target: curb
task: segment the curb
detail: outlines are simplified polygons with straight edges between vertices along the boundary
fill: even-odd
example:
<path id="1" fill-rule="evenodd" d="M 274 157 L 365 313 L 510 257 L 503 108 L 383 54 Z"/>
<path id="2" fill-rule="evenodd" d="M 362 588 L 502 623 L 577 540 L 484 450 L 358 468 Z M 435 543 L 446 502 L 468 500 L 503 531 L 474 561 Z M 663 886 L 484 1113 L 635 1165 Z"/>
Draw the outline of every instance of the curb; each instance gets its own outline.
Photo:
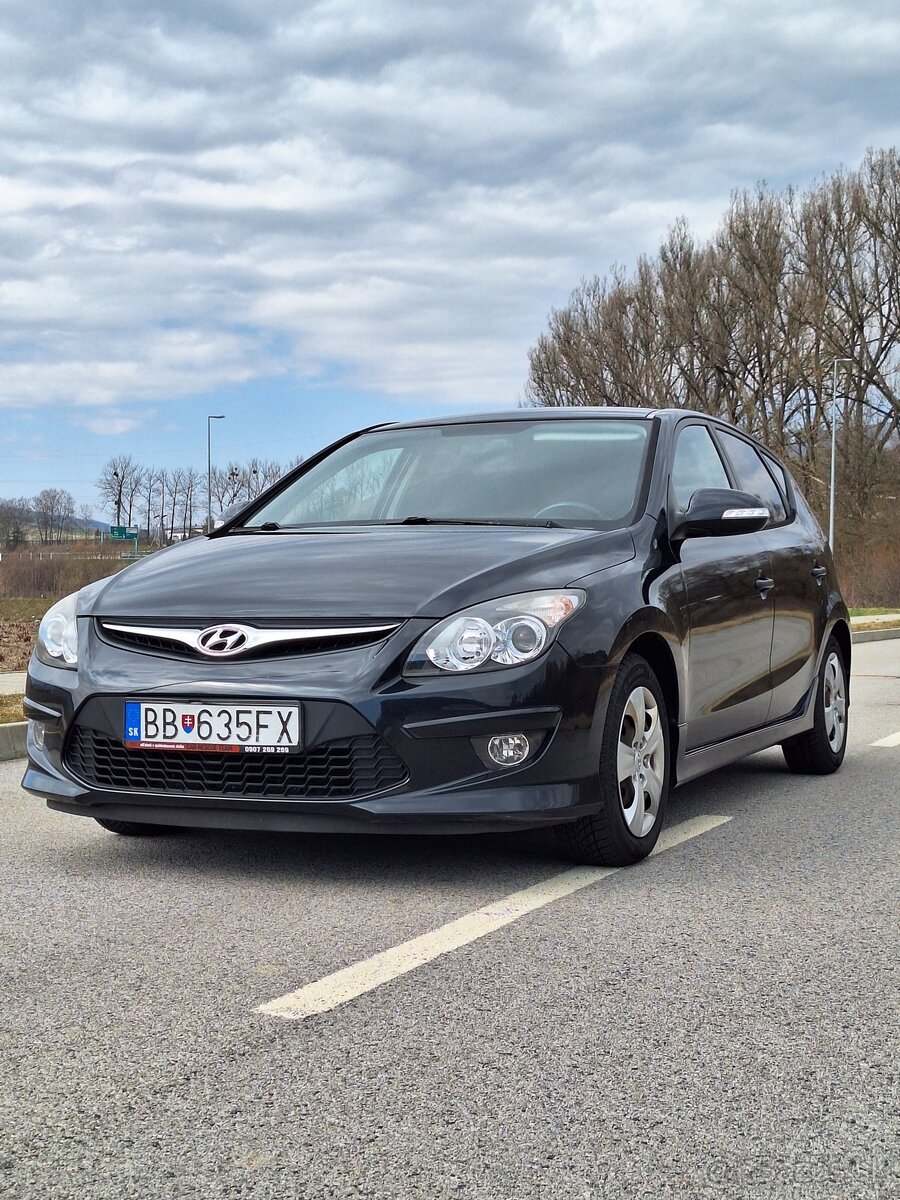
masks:
<path id="1" fill-rule="evenodd" d="M 851 629 L 851 639 L 853 643 L 857 643 L 886 640 L 900 638 L 900 627 L 891 627 L 893 628 L 868 630 L 853 632 Z"/>
<path id="2" fill-rule="evenodd" d="M 0 761 L 7 761 L 24 757 L 26 753 L 26 743 L 27 721 L 11 723 L 0 724 Z"/>

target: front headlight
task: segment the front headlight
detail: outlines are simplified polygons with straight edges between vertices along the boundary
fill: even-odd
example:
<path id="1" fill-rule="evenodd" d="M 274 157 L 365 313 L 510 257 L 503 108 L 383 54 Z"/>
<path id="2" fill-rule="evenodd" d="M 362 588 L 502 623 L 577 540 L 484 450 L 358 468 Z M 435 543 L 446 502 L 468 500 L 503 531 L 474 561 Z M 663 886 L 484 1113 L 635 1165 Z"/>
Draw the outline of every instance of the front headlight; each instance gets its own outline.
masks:
<path id="1" fill-rule="evenodd" d="M 577 588 L 558 592 L 546 591 L 518 594 L 477 605 L 445 619 L 428 631 L 417 643 L 409 655 L 404 671 L 407 675 L 437 674 L 441 672 L 460 672 L 516 666 L 534 660 L 547 650 L 561 625 L 583 605 L 586 594 Z"/>
<path id="2" fill-rule="evenodd" d="M 66 597 L 54 605 L 46 614 L 40 624 L 36 645 L 36 653 L 39 660 L 51 666 L 70 668 L 75 668 L 78 656 L 76 609 L 77 592 Z"/>

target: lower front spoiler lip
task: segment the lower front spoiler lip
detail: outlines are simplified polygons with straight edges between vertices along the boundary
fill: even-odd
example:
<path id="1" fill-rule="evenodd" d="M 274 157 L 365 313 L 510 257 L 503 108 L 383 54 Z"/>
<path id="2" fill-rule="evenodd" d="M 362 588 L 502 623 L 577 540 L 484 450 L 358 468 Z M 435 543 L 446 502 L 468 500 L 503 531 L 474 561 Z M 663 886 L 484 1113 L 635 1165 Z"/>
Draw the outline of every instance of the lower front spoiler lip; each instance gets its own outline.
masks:
<path id="1" fill-rule="evenodd" d="M 547 812 L 459 814 L 408 814 L 387 816 L 364 814 L 356 806 L 343 806 L 341 813 L 279 813 L 238 810 L 232 811 L 105 804 L 79 808 L 48 799 L 48 807 L 61 812 L 97 818 L 137 822 L 152 825 L 192 828 L 276 832 L 437 835 L 477 834 L 506 832 L 556 824 L 575 819 L 578 814 L 552 814 Z"/>
<path id="2" fill-rule="evenodd" d="M 134 803 L 121 794 L 78 790 L 75 794 L 64 795 L 59 783 L 30 764 L 22 786 L 46 798 L 49 808 L 69 814 L 158 825 L 286 832 L 435 833 L 494 832 L 557 823 L 579 817 L 586 809 L 578 806 L 579 790 L 577 783 L 541 784 L 385 795 L 360 801 L 326 802 L 305 801 L 293 803 L 224 800 L 215 807 L 197 807 L 187 803 L 160 804 L 158 796 Z"/>

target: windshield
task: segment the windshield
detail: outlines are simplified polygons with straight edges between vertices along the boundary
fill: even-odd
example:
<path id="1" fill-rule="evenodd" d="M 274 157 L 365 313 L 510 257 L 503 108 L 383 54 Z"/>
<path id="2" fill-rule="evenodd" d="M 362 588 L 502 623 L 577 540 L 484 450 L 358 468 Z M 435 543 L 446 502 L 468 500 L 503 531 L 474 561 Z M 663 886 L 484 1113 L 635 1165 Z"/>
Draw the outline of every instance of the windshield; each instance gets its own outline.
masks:
<path id="1" fill-rule="evenodd" d="M 568 419 L 471 423 L 386 430 L 364 434 L 341 447 L 303 474 L 243 523 L 243 528 L 292 528 L 318 524 L 479 522 L 553 524 L 608 528 L 628 523 L 636 503 L 651 426 L 645 419 Z"/>

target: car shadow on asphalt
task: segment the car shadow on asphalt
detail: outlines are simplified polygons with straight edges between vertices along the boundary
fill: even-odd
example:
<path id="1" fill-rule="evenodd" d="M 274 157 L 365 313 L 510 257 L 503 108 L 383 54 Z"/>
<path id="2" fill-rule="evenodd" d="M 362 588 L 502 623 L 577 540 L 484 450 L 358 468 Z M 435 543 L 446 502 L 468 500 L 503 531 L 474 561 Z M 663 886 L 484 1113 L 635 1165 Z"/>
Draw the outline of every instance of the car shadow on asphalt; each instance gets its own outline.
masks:
<path id="1" fill-rule="evenodd" d="M 89 838 L 58 852 L 70 871 L 83 867 L 93 873 L 149 878 L 168 873 L 240 878 L 259 881 L 343 884 L 361 886 L 388 879 L 392 886 L 419 888 L 438 882 L 442 888 L 469 885 L 479 877 L 508 878 L 513 886 L 524 885 L 519 876 L 533 877 L 537 866 L 543 876 L 570 867 L 551 830 L 539 830 L 494 834 L 445 835 L 282 833 L 195 829 L 172 830 L 151 838 L 123 838 L 98 828 Z"/>

